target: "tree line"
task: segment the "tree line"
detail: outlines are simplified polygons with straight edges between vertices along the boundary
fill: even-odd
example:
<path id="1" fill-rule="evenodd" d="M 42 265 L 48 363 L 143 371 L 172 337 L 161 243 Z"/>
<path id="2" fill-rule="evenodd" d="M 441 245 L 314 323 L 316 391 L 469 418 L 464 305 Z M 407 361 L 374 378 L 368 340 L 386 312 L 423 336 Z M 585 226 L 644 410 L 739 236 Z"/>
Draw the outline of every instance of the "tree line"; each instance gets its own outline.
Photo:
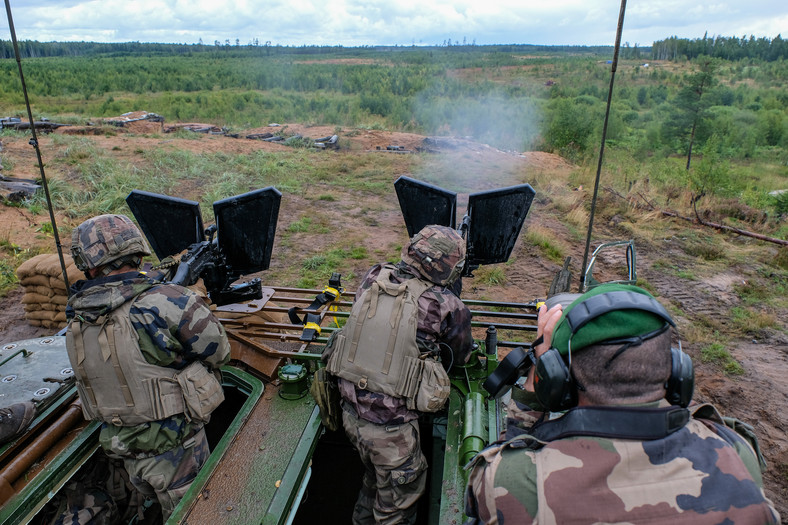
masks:
<path id="1" fill-rule="evenodd" d="M 81 42 L 41 42 L 33 40 L 18 41 L 20 58 L 66 57 L 87 56 L 178 56 L 198 54 L 221 56 L 260 56 L 283 55 L 326 55 L 355 56 L 361 54 L 366 55 L 372 52 L 386 53 L 416 51 L 435 51 L 458 54 L 469 51 L 489 53 L 594 54 L 606 54 L 612 56 L 613 46 L 601 46 L 559 45 L 553 46 L 521 44 L 480 45 L 459 43 L 434 46 L 359 46 L 354 47 L 319 45 L 284 46 L 255 38 L 247 44 L 241 44 L 239 38 L 232 43 L 228 38 L 223 42 L 217 40 L 210 44 L 199 43 L 191 44 L 129 42 L 117 43 Z M 15 55 L 12 42 L 0 39 L 0 59 L 13 59 Z"/>
<path id="2" fill-rule="evenodd" d="M 235 52 L 253 56 L 321 54 L 337 54 L 352 55 L 374 51 L 385 52 L 413 50 L 439 50 L 459 53 L 474 49 L 494 53 L 570 53 L 612 55 L 613 46 L 553 46 L 518 44 L 492 45 L 460 44 L 433 46 L 365 46 L 354 47 L 305 45 L 299 46 L 273 45 L 270 40 L 263 43 L 256 39 L 244 45 L 236 38 L 234 45 L 227 39 L 223 43 L 217 40 L 212 45 L 200 43 L 188 44 L 127 42 L 121 43 L 76 42 L 40 42 L 32 40 L 19 41 L 18 45 L 21 58 L 59 57 L 67 56 L 184 55 L 199 53 Z M 716 36 L 710 37 L 706 34 L 702 38 L 692 39 L 672 37 L 654 42 L 651 47 L 625 45 L 623 58 L 640 58 L 650 56 L 652 60 L 693 59 L 703 55 L 730 60 L 737 60 L 749 58 L 770 61 L 788 58 L 788 42 L 779 35 L 772 39 L 765 37 L 735 37 Z M 0 59 L 16 57 L 11 40 L 0 40 Z"/>
<path id="3" fill-rule="evenodd" d="M 706 56 L 728 60 L 754 59 L 766 61 L 774 61 L 782 59 L 788 59 L 788 42 L 779 35 L 772 39 L 764 37 L 758 38 L 752 35 L 748 37 L 729 37 L 719 36 L 709 37 L 706 33 L 702 39 L 690 39 L 674 37 L 654 42 L 652 46 L 651 55 L 654 60 L 694 59 L 702 56 Z"/>

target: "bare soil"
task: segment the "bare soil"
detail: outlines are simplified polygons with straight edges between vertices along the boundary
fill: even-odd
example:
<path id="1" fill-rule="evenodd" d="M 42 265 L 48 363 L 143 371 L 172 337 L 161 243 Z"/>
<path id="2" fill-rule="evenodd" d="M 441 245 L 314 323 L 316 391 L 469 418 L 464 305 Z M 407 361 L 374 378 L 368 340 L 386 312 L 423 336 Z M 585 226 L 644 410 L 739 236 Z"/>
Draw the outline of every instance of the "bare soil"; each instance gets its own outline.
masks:
<path id="1" fill-rule="evenodd" d="M 788 312 L 774 310 L 780 329 L 769 328 L 736 337 L 726 345 L 745 371 L 739 375 L 727 375 L 718 364 L 701 362 L 701 345 L 685 343 L 683 349 L 692 355 L 696 369 L 696 401 L 714 403 L 726 415 L 734 416 L 754 426 L 769 466 L 764 476 L 766 492 L 784 517 L 788 517 L 788 350 L 785 322 Z M 687 224 L 675 225 L 665 220 L 665 232 L 656 240 L 638 239 L 638 275 L 653 287 L 656 295 L 676 312 L 680 330 L 690 330 L 693 322 L 730 330 L 731 308 L 744 306 L 734 287 L 747 283 L 770 287 L 763 264 L 734 265 L 715 271 L 683 250 L 685 241 L 678 234 Z M 473 192 L 531 181 L 537 175 L 552 174 L 565 180 L 574 167 L 559 156 L 538 152 L 505 152 L 462 139 L 427 141 L 420 135 L 369 130 L 340 130 L 343 149 L 324 153 L 328 155 L 406 155 L 409 151 L 456 155 L 458 179 Z M 270 270 L 280 270 L 316 253 L 340 236 L 364 246 L 369 254 L 388 254 L 407 237 L 394 192 L 385 197 L 349 192 L 339 195 L 333 187 L 334 201 L 320 201 L 321 216 L 333 226 L 327 235 L 294 234 L 291 245 L 276 247 Z M 505 268 L 506 283 L 495 286 L 476 278 L 464 281 L 464 297 L 513 301 L 529 301 L 546 296 L 550 283 L 561 265 L 546 258 L 538 247 L 524 243 L 522 234 Z M 96 147 L 120 160 L 134 162 L 136 149 L 187 149 L 196 152 L 220 151 L 230 154 L 289 150 L 284 145 L 254 140 L 202 135 L 193 139 L 116 134 L 90 136 Z M 0 205 L 0 240 L 34 252 L 55 252 L 53 238 L 38 231 L 49 219 L 47 214 L 35 215 L 22 208 Z M 546 229 L 562 244 L 570 247 L 576 277 L 583 257 L 584 243 L 556 210 L 546 210 L 552 196 L 538 193 L 525 225 Z M 28 325 L 20 302 L 23 292 L 20 286 L 0 299 L 0 344 L 49 334 L 49 330 Z M 34 180 L 39 174 L 34 151 L 24 137 L 2 139 L 3 151 L 13 168 L 4 175 Z M 278 228 L 282 231 L 315 203 L 298 196 L 284 195 Z M 338 129 L 290 124 L 278 128 L 266 127 L 248 130 L 244 134 L 286 131 L 313 138 L 333 135 Z M 617 225 L 617 221 L 600 218 L 595 226 L 594 245 L 602 241 L 628 239 L 631 234 Z M 776 248 L 748 239 L 725 235 L 725 243 L 768 253 Z M 614 256 L 598 263 L 598 280 L 620 277 L 611 269 L 624 264 Z M 347 275 L 363 276 L 367 262 L 348 261 Z M 50 137 L 44 136 L 40 141 L 45 157 L 59 154 Z M 663 261 L 669 261 L 684 273 L 667 269 Z M 73 225 L 74 221 L 60 215 L 57 222 Z M 385 150 L 389 146 L 398 146 L 407 153 Z M 352 290 L 358 283 L 351 280 L 344 285 Z M 695 272 L 702 278 L 680 277 Z M 361 208 L 377 210 L 373 217 Z M 48 177 L 69 176 L 49 172 Z M 459 194 L 461 204 L 468 194 Z"/>

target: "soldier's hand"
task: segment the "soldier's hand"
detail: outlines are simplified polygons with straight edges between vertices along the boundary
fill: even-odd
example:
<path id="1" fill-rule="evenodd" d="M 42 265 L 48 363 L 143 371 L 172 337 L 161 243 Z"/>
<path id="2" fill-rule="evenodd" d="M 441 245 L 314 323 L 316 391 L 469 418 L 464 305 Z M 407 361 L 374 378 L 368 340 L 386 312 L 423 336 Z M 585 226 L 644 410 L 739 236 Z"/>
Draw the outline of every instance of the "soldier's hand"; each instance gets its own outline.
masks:
<path id="1" fill-rule="evenodd" d="M 534 346 L 535 357 L 538 358 L 551 348 L 552 335 L 555 327 L 562 315 L 562 304 L 557 304 L 547 311 L 546 305 L 542 305 L 538 313 L 537 334 L 537 340 L 540 336 L 543 340 L 541 344 Z"/>
<path id="2" fill-rule="evenodd" d="M 542 341 L 533 347 L 535 357 L 538 358 L 550 349 L 554 329 L 562 315 L 562 304 L 557 304 L 548 310 L 546 305 L 542 305 L 538 313 L 537 332 L 537 339 Z M 535 371 L 535 367 L 531 367 L 529 371 L 525 386 L 525 390 L 533 392 L 534 388 L 533 382 Z"/>

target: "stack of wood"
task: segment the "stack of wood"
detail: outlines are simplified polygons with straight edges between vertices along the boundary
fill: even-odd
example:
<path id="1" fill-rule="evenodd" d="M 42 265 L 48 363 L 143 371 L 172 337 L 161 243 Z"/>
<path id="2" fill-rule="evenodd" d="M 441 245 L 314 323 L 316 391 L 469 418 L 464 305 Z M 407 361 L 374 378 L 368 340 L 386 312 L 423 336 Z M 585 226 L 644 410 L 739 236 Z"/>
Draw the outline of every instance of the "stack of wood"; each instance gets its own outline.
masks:
<path id="1" fill-rule="evenodd" d="M 63 277 L 59 258 L 57 254 L 41 254 L 26 261 L 17 268 L 16 273 L 25 291 L 22 301 L 25 312 L 25 316 L 31 325 L 49 328 L 55 330 L 65 327 L 66 323 L 66 317 L 65 312 L 68 296 Z M 66 266 L 69 284 L 73 284 L 80 279 L 84 279 L 84 274 L 77 269 L 70 256 L 65 256 Z"/>

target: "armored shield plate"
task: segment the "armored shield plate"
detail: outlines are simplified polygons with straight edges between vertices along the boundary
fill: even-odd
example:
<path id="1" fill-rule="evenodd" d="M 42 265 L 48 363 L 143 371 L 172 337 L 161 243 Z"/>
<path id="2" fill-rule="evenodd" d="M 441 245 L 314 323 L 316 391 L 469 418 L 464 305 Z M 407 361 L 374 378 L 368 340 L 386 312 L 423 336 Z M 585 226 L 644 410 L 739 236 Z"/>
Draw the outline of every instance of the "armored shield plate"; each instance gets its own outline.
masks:
<path id="1" fill-rule="evenodd" d="M 216 220 L 218 245 L 227 262 L 228 274 L 233 278 L 267 269 L 270 263 L 281 198 L 281 194 L 276 188 L 268 187 L 214 202 L 213 206 Z"/>
<path id="2" fill-rule="evenodd" d="M 204 240 L 203 225 L 198 202 L 138 190 L 134 190 L 127 196 L 126 201 L 134 216 L 156 255 L 160 259 L 179 253 L 193 244 Z"/>
<path id="3" fill-rule="evenodd" d="M 457 194 L 430 184 L 413 179 L 402 175 L 394 183 L 402 214 L 405 221 L 409 237 L 413 236 L 426 226 L 435 225 L 448 226 L 455 230 L 456 214 L 456 206 Z"/>
<path id="4" fill-rule="evenodd" d="M 508 260 L 533 200 L 535 192 L 529 184 L 515 186 L 472 194 L 469 196 L 468 213 L 471 221 L 467 239 L 468 265 L 478 264 L 482 265 L 504 262 Z"/>

